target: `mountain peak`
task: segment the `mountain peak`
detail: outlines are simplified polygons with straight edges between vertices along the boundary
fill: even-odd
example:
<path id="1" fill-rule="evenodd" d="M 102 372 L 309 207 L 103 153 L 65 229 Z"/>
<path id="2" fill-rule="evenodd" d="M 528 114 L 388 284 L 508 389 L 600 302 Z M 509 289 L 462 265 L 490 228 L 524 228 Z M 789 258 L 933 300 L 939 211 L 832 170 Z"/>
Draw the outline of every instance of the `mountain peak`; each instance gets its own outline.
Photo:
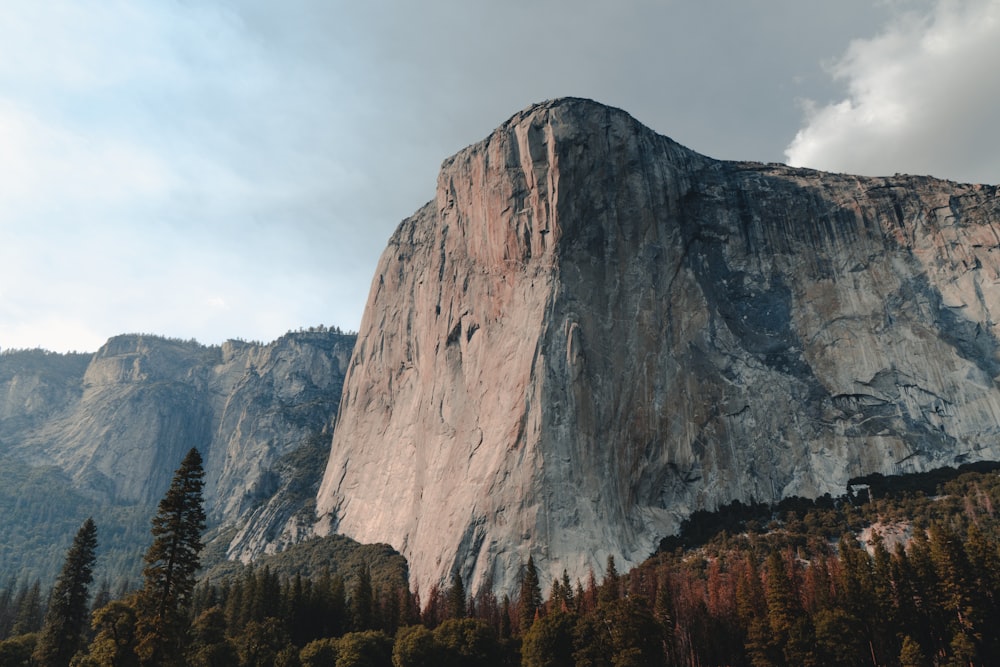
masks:
<path id="1" fill-rule="evenodd" d="M 737 500 L 747 502 L 839 491 L 851 476 L 921 470 L 968 459 L 1000 457 L 1000 391 L 993 382 L 1000 345 L 1000 295 L 990 276 L 1000 275 L 991 229 L 1000 222 L 995 189 L 927 179 L 875 179 L 709 159 L 651 131 L 623 111 L 587 100 L 564 98 L 531 106 L 443 164 L 435 200 L 400 225 L 378 265 L 346 383 L 325 478 L 318 497 L 319 531 L 338 531 L 363 542 L 389 542 L 408 558 L 415 583 L 425 589 L 458 573 L 471 589 L 489 582 L 509 591 L 530 555 L 544 575 L 584 577 L 590 567 L 599 572 L 610 554 L 623 567 L 642 561 L 690 512 Z"/>

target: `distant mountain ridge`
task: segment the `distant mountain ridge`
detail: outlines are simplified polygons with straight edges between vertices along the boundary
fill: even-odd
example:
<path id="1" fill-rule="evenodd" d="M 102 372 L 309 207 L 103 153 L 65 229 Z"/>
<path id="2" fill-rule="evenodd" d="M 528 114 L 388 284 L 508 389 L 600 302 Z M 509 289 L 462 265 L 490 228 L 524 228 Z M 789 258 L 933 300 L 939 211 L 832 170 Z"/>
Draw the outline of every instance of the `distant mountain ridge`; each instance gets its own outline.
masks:
<path id="1" fill-rule="evenodd" d="M 323 328 L 290 333 L 267 345 L 231 340 L 218 347 L 148 335 L 115 336 L 94 354 L 57 354 L 34 350 L 0 352 L 0 467 L 43 484 L 59 484 L 59 490 L 38 490 L 52 498 L 47 515 L 57 512 L 59 494 L 69 494 L 75 507 L 63 509 L 68 516 L 101 509 L 107 516 L 97 517 L 100 538 L 120 549 L 142 550 L 151 514 L 185 452 L 193 446 L 202 450 L 206 473 L 205 500 L 214 536 L 225 536 L 227 555 L 241 559 L 297 541 L 311 531 L 315 494 L 328 451 L 329 436 L 340 399 L 344 375 L 355 337 Z M 0 518 L 0 536 L 11 554 L 16 550 L 15 515 Z M 18 575 L 0 559 L 0 577 Z M 44 494 L 34 505 L 46 505 Z M 45 549 L 44 541 L 29 548 Z M 118 553 L 114 562 L 129 560 Z"/>

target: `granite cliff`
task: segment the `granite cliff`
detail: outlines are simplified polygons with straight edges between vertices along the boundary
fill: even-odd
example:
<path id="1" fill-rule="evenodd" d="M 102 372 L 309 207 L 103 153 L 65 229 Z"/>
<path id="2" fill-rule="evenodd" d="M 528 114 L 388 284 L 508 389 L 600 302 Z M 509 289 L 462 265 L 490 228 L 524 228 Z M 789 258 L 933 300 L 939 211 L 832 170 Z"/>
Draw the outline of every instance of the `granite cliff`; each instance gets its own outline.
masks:
<path id="1" fill-rule="evenodd" d="M 230 557 L 247 560 L 264 551 L 272 552 L 311 533 L 315 495 L 327 454 L 329 438 L 354 337 L 324 330 L 290 333 L 268 345 L 230 340 L 220 347 L 139 334 L 113 337 L 94 355 L 63 355 L 34 351 L 16 351 L 0 354 L 0 468 L 41 475 L 41 486 L 61 480 L 78 507 L 60 508 L 55 500 L 50 512 L 98 514 L 103 543 L 140 553 L 146 545 L 149 519 L 184 454 L 192 446 L 200 448 L 205 462 L 205 503 L 213 535 L 225 542 L 218 548 Z M 21 553 L 10 544 L 13 556 Z"/>
<path id="2" fill-rule="evenodd" d="M 510 591 L 530 553 L 545 576 L 601 571 L 609 554 L 623 567 L 642 561 L 691 511 L 724 503 L 841 492 L 850 477 L 871 472 L 900 473 L 978 459 L 1000 459 L 1000 356 L 1000 199 L 995 188 L 914 176 L 866 178 L 767 164 L 711 160 L 649 130 L 624 112 L 581 99 L 560 99 L 518 113 L 486 139 L 443 162 L 435 199 L 399 225 L 378 265 L 346 381 L 327 468 L 317 501 L 318 533 L 340 532 L 363 542 L 387 541 L 409 558 L 412 580 L 424 590 L 458 572 L 471 590 L 488 582 Z"/>

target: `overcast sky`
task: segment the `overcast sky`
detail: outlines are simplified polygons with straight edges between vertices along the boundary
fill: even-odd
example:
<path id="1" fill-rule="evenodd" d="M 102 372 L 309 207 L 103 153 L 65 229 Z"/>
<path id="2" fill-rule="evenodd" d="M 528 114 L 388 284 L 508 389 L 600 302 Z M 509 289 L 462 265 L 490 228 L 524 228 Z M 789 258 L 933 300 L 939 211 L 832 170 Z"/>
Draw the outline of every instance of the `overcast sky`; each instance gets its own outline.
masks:
<path id="1" fill-rule="evenodd" d="M 230 338 L 270 341 L 290 329 L 321 324 L 357 329 L 377 259 L 396 224 L 433 197 L 439 163 L 533 102 L 568 95 L 587 97 L 625 109 L 651 128 L 712 157 L 769 161 L 866 174 L 918 173 L 965 181 L 1000 183 L 1000 0 L 936 1 L 928 0 L 614 0 L 376 0 L 344 2 L 333 0 L 0 0 L 0 347 L 92 351 L 117 333 L 146 332 L 216 344 Z"/>

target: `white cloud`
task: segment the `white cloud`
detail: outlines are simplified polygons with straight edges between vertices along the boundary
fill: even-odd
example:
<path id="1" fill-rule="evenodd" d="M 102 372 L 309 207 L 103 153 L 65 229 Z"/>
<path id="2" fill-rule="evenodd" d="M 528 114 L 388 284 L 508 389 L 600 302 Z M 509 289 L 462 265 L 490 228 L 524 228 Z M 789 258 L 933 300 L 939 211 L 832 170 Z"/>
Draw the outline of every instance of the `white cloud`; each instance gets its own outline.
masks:
<path id="1" fill-rule="evenodd" d="M 74 348 L 124 331 L 145 331 L 212 342 L 235 336 L 265 340 L 297 327 L 320 323 L 357 327 L 376 260 L 395 224 L 433 196 L 440 160 L 485 135 L 514 112 L 535 101 L 565 94 L 589 96 L 625 109 L 656 129 L 716 157 L 778 159 L 797 116 L 794 96 L 828 99 L 831 82 L 815 63 L 886 17 L 885 0 L 845 0 L 827 5 L 788 0 L 733 4 L 722 12 L 711 3 L 580 0 L 568 16 L 563 0 L 516 0 L 500 20 L 494 7 L 455 0 L 378 0 L 372 3 L 251 0 L 7 0 L 0 28 L 0 346 Z M 993 58 L 979 69 L 989 83 Z M 927 0 L 891 0 L 909 6 Z"/>
<path id="2" fill-rule="evenodd" d="M 1000 181 L 1000 135 L 996 131 L 996 118 L 1000 110 L 1000 80 L 995 69 L 1000 60 L 1000 0 L 939 0 L 927 14 L 900 13 L 877 37 L 854 41 L 843 56 L 829 68 L 835 78 L 847 83 L 847 98 L 823 106 L 811 101 L 804 103 L 807 122 L 784 152 L 790 165 L 872 175 L 901 172 L 933 175 L 949 179 L 995 183 Z"/>
<path id="3" fill-rule="evenodd" d="M 296 59 L 297 34 L 276 43 L 255 35 L 229 2 L 190 3 L 153 0 L 49 0 L 10 3 L 0 24 L 0 185 L 0 347 L 94 348 L 108 336 L 127 331 L 146 331 L 216 342 L 230 336 L 269 339 L 297 326 L 327 322 L 348 325 L 360 318 L 359 302 L 324 304 L 294 296 L 297 289 L 319 296 L 337 292 L 331 274 L 343 276 L 361 242 L 345 238 L 331 212 L 339 205 L 353 215 L 361 174 L 354 164 L 364 146 L 338 114 L 337 78 L 322 61 Z M 324 243 L 339 236 L 348 257 L 332 265 L 323 249 Z M 272 20 L 296 12 L 268 7 Z"/>
<path id="4" fill-rule="evenodd" d="M 58 198 L 59 206 L 72 209 L 82 205 L 106 206 L 144 198 L 164 196 L 172 186 L 172 177 L 167 167 L 155 153 L 121 138 L 93 132 L 78 133 L 59 123 L 50 123 L 0 99 L 0 182 L 5 183 L 0 198 L 0 204 L 9 215 L 33 206 L 50 207 Z"/>

